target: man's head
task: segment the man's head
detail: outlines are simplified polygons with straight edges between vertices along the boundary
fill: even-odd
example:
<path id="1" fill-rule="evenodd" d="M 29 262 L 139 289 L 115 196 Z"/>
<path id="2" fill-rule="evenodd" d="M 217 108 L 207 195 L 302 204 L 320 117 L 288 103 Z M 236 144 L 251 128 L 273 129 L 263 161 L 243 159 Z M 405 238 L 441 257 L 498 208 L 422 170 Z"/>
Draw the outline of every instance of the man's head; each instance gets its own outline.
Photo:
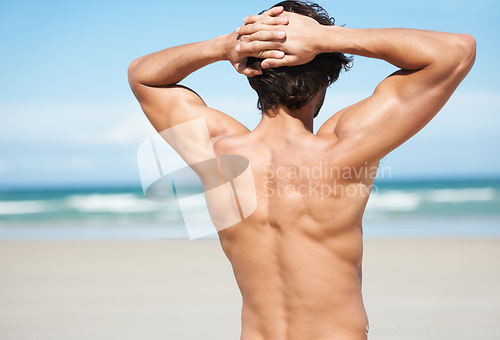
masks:
<path id="1" fill-rule="evenodd" d="M 291 110 L 298 110 L 311 101 L 321 90 L 323 98 L 327 87 L 337 80 L 341 69 L 348 70 L 351 59 L 340 53 L 323 53 L 317 55 L 311 62 L 302 65 L 263 69 L 261 75 L 248 78 L 250 85 L 258 94 L 258 108 L 264 112 L 283 106 Z M 291 0 L 281 2 L 272 7 L 283 6 L 285 11 L 307 16 L 314 19 L 323 25 L 333 25 L 334 21 L 322 7 L 317 4 Z M 263 59 L 249 57 L 247 62 L 248 67 L 261 70 L 260 65 Z M 314 117 L 319 113 L 319 106 Z"/>

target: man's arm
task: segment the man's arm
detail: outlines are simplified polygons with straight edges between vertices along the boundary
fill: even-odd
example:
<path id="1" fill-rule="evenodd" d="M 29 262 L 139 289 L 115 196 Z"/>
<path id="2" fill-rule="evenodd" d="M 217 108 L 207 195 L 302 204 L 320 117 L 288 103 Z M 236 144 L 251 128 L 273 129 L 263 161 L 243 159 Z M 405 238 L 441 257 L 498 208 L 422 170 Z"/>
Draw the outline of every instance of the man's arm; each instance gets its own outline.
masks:
<path id="1" fill-rule="evenodd" d="M 194 119 L 204 117 L 208 127 L 210 138 L 213 139 L 222 135 L 243 133 L 249 130 L 234 119 L 216 110 L 207 107 L 201 98 L 193 91 L 183 86 L 177 84 L 191 73 L 203 67 L 220 60 L 229 60 L 238 72 L 251 76 L 262 73 L 246 67 L 245 61 L 248 56 L 271 57 L 279 58 L 284 56 L 284 52 L 269 50 L 262 51 L 242 52 L 236 51 L 238 34 L 232 33 L 209 40 L 173 47 L 138 58 L 129 65 L 128 75 L 130 85 L 143 110 L 157 131 L 162 131 L 174 126 Z M 282 12 L 284 8 L 277 8 L 265 13 L 270 21 L 277 20 L 271 17 Z M 267 37 L 267 41 L 278 37 L 277 33 Z"/>
<path id="2" fill-rule="evenodd" d="M 263 62 L 263 67 L 293 66 L 307 62 L 319 53 L 334 52 L 347 53 L 385 60 L 401 69 L 391 75 L 379 84 L 372 95 L 364 100 L 342 110 L 323 125 L 317 134 L 335 133 L 348 152 L 353 162 L 361 163 L 379 160 L 423 128 L 443 106 L 471 68 L 475 59 L 475 39 L 470 35 L 407 29 L 352 29 L 335 26 L 324 26 L 307 17 L 285 12 L 280 15 L 289 17 L 289 24 L 281 27 L 267 28 L 259 24 L 260 17 L 254 15 L 246 19 L 247 25 L 238 28 L 240 34 L 248 35 L 239 50 L 245 51 L 248 47 L 245 41 L 252 41 L 252 36 L 265 29 L 278 29 L 286 31 L 287 39 L 279 49 L 288 54 L 280 60 L 268 59 Z M 258 44 L 254 43 L 252 48 L 259 48 Z"/>
<path id="3" fill-rule="evenodd" d="M 216 61 L 228 59 L 227 45 L 229 47 L 229 36 L 220 36 L 215 39 L 173 47 L 138 58 L 130 64 L 128 72 L 129 82 L 132 90 L 147 117 L 156 130 L 160 132 L 179 124 L 198 118 L 203 117 L 208 126 L 211 138 L 228 133 L 237 133 L 245 128 L 230 117 L 207 107 L 201 98 L 193 91 L 186 87 L 176 84 L 193 72 Z"/>

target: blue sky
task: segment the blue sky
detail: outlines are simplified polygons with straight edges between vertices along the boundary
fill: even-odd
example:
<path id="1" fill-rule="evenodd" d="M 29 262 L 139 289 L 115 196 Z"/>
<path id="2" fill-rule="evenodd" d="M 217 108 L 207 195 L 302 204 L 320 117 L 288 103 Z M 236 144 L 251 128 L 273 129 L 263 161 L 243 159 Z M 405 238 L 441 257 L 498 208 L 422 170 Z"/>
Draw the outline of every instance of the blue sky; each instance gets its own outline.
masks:
<path id="1" fill-rule="evenodd" d="M 232 2 L 183 1 L 11 1 L 1 0 L 0 7 L 1 74 L 0 79 L 0 186 L 120 184 L 139 184 L 136 156 L 137 147 L 154 132 L 144 117 L 128 86 L 126 74 L 128 64 L 139 56 L 179 44 L 208 39 L 230 32 L 240 25 L 243 17 L 274 5 L 275 1 Z M 478 47 L 476 64 L 449 102 L 432 122 L 415 137 L 383 160 L 382 165 L 391 168 L 393 178 L 468 177 L 500 176 L 500 114 L 499 52 L 498 35 L 500 31 L 500 2 L 493 0 L 464 1 L 460 0 L 388 1 L 320 1 L 337 23 L 352 28 L 404 27 L 474 34 Z M 219 62 L 189 76 L 184 83 L 198 92 L 208 104 L 234 116 L 250 128 L 256 126 L 260 115 L 256 108 L 256 97 L 244 76 L 238 75 L 228 62 Z M 315 128 L 338 110 L 370 95 L 377 84 L 396 68 L 384 62 L 355 56 L 354 68 L 342 76 L 330 89 Z"/>

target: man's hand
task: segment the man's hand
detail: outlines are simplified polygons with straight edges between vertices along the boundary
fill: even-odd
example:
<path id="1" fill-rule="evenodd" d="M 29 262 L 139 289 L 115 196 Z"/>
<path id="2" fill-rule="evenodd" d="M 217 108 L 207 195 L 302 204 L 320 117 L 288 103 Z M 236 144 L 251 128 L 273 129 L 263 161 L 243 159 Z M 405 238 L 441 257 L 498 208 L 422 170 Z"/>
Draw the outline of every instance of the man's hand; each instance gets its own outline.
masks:
<path id="1" fill-rule="evenodd" d="M 257 34 L 251 35 L 241 35 L 237 32 L 228 35 L 226 44 L 227 58 L 233 65 L 238 72 L 250 77 L 262 74 L 262 71 L 248 68 L 246 63 L 247 57 L 267 58 L 278 60 L 286 56 L 284 52 L 279 50 L 286 35 L 280 28 L 283 25 L 288 23 L 288 18 L 284 17 L 277 17 L 285 10 L 281 7 L 275 7 L 258 16 L 250 16 L 246 18 L 257 17 L 260 25 L 265 27 L 266 29 Z"/>
<path id="2" fill-rule="evenodd" d="M 234 33 L 227 35 L 226 48 L 226 59 L 229 60 L 236 70 L 237 72 L 245 75 L 251 77 L 262 74 L 262 71 L 254 69 L 248 67 L 246 62 L 248 57 L 267 58 L 272 58 L 278 60 L 284 57 L 285 53 L 281 51 L 274 49 L 275 50 L 258 49 L 252 50 L 254 49 L 241 50 L 240 47 L 241 43 L 239 34 Z M 275 35 L 277 36 L 277 32 Z"/>
<path id="3" fill-rule="evenodd" d="M 320 42 L 322 34 L 322 25 L 312 18 L 294 13 L 279 11 L 273 8 L 267 12 L 273 11 L 271 16 L 266 14 L 249 16 L 244 19 L 245 25 L 238 27 L 236 31 L 241 35 L 240 51 L 246 52 L 254 50 L 269 49 L 279 50 L 285 53 L 284 58 L 276 58 L 273 56 L 269 56 L 260 57 L 265 59 L 262 63 L 262 68 L 271 68 L 285 66 L 292 66 L 304 64 L 314 59 L 317 54 L 321 52 L 320 47 Z M 283 32 L 280 37 L 283 36 L 280 40 L 263 41 L 276 34 L 276 32 Z"/>

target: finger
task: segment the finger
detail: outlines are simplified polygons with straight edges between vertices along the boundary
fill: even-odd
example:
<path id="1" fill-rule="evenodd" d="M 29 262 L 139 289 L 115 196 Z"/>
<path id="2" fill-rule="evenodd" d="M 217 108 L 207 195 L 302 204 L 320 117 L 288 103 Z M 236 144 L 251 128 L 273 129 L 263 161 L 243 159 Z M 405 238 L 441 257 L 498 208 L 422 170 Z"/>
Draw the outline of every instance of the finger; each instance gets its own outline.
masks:
<path id="1" fill-rule="evenodd" d="M 240 63 L 238 66 L 237 71 L 242 74 L 247 75 L 245 76 L 251 77 L 262 74 L 262 70 L 253 69 L 248 67 L 247 66 L 246 62 L 244 63 Z"/>
<path id="2" fill-rule="evenodd" d="M 289 55 L 285 55 L 284 58 L 278 59 L 272 58 L 268 58 L 262 61 L 260 66 L 264 69 L 272 68 L 276 68 L 284 66 L 292 66 L 294 63 L 295 58 L 294 57 Z"/>
<path id="3" fill-rule="evenodd" d="M 247 68 L 241 73 L 249 77 L 257 76 L 258 75 L 262 75 L 262 71 L 261 70 L 257 70 L 249 68 Z"/>
<path id="4" fill-rule="evenodd" d="M 283 16 L 272 17 L 266 16 L 262 17 L 261 19 L 256 22 L 258 22 L 262 24 L 269 25 L 287 25 L 289 22 L 289 20 L 287 16 L 283 15 Z"/>
<path id="5" fill-rule="evenodd" d="M 265 12 L 264 14 L 270 16 L 275 16 L 279 15 L 284 11 L 284 7 L 282 6 L 276 6 L 278 7 L 274 7 Z"/>
<path id="6" fill-rule="evenodd" d="M 285 57 L 285 53 L 281 51 L 277 50 L 262 50 L 264 51 L 259 51 L 252 54 L 252 56 L 258 58 L 265 59 L 269 58 L 270 59 L 281 59 Z"/>
<path id="7" fill-rule="evenodd" d="M 282 6 L 278 6 L 270 9 L 262 14 L 258 15 L 251 15 L 244 18 L 244 22 L 247 24 L 255 23 L 256 22 L 263 18 L 264 16 L 268 16 L 272 17 L 280 15 L 284 11 L 284 7 Z"/>
<path id="8" fill-rule="evenodd" d="M 285 39 L 286 35 L 285 31 L 275 30 L 273 31 L 260 31 L 256 33 L 249 35 L 244 36 L 241 40 L 242 42 L 263 41 L 277 40 L 281 40 Z"/>
<path id="9" fill-rule="evenodd" d="M 246 24 L 236 28 L 236 33 L 238 33 L 240 35 L 245 35 L 252 34 L 258 31 L 256 24 Z"/>
<path id="10" fill-rule="evenodd" d="M 252 24 L 258 21 L 262 16 L 263 15 L 252 15 L 245 17 L 244 20 L 243 20 L 245 24 Z"/>
<path id="11" fill-rule="evenodd" d="M 249 24 L 241 26 L 236 29 L 236 33 L 240 35 L 248 35 L 253 34 L 260 31 L 271 30 L 281 30 L 285 27 L 275 26 L 271 26 L 263 24 L 259 22 L 254 24 Z"/>
<path id="12" fill-rule="evenodd" d="M 247 43 L 243 42 L 237 45 L 235 48 L 238 52 L 243 54 L 252 55 L 253 53 L 265 50 L 280 50 L 283 46 L 282 42 L 276 41 L 254 41 Z"/>

